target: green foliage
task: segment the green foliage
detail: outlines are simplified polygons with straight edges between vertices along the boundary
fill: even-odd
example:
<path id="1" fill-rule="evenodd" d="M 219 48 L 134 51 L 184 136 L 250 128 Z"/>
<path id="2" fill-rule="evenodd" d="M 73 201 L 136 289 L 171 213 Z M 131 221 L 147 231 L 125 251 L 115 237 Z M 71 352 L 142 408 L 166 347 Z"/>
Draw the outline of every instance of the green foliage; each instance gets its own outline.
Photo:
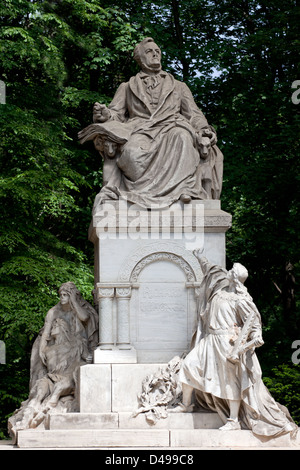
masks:
<path id="1" fill-rule="evenodd" d="M 299 226 L 299 133 L 300 107 L 291 102 L 292 82 L 300 78 L 298 58 L 300 45 L 298 29 L 300 10 L 296 0 L 257 1 L 161 0 L 156 2 L 129 0 L 53 0 L 49 1 L 3 0 L 0 7 L 0 79 L 6 83 L 7 104 L 0 106 L 0 199 L 1 203 L 0 256 L 0 339 L 6 342 L 7 365 L 0 365 L 0 406 L 1 432 L 5 433 L 7 417 L 28 394 L 29 359 L 32 343 L 42 325 L 46 311 L 58 301 L 57 290 L 61 282 L 74 281 L 87 300 L 92 301 L 93 275 L 93 252 L 87 234 L 94 197 L 102 183 L 101 161 L 92 145 L 78 146 L 77 132 L 91 122 L 92 105 L 96 100 L 108 104 L 120 82 L 127 80 L 137 69 L 132 59 L 133 46 L 145 36 L 153 36 L 163 50 L 163 67 L 189 85 L 198 104 L 218 133 L 219 145 L 225 156 L 222 207 L 233 215 L 233 226 L 227 234 L 228 267 L 235 261 L 243 262 L 250 272 L 247 286 L 262 314 L 265 344 L 259 354 L 266 380 L 279 402 L 286 404 L 299 421 L 298 367 L 289 366 L 292 341 L 300 338 L 299 293 L 297 287 L 300 273 L 298 240 Z M 292 274 L 285 270 L 289 260 L 293 266 Z"/>
<path id="2" fill-rule="evenodd" d="M 96 150 L 78 145 L 77 132 L 90 122 L 93 101 L 109 101 L 130 54 L 134 43 L 140 38 L 120 10 L 108 7 L 104 9 L 98 0 L 72 0 L 37 2 L 26 0 L 3 0 L 0 9 L 1 26 L 0 37 L 0 79 L 6 83 L 6 104 L 0 105 L 0 158 L 1 166 L 0 189 L 1 210 L 0 251 L 1 256 L 0 275 L 0 339 L 5 342 L 7 354 L 6 365 L 1 366 L 0 406 L 1 432 L 5 433 L 7 418 L 28 394 L 29 360 L 31 347 L 49 309 L 58 302 L 57 290 L 63 282 L 73 281 L 87 300 L 93 303 L 93 260 L 92 245 L 87 239 L 93 201 L 102 181 L 101 162 Z"/>
<path id="3" fill-rule="evenodd" d="M 271 377 L 265 377 L 264 382 L 274 399 L 287 407 L 296 424 L 300 425 L 300 367 L 295 365 L 292 367 L 287 364 L 283 364 L 271 370 Z"/>

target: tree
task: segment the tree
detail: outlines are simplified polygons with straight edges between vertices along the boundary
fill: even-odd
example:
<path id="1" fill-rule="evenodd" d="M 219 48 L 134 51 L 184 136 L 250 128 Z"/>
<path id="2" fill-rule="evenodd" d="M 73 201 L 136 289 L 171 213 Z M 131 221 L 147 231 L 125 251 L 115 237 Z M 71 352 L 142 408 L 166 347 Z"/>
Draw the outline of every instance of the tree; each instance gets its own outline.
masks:
<path id="1" fill-rule="evenodd" d="M 90 122 L 92 106 L 95 101 L 109 103 L 119 83 L 138 71 L 132 59 L 133 46 L 145 36 L 153 36 L 163 50 L 163 68 L 189 85 L 198 104 L 217 131 L 220 145 L 225 157 L 222 208 L 233 214 L 233 226 L 227 235 L 228 264 L 239 260 L 249 269 L 248 287 L 263 316 L 265 345 L 259 353 L 264 369 L 270 372 L 273 367 L 290 360 L 292 341 L 299 338 L 299 242 L 299 106 L 292 101 L 292 85 L 300 76 L 297 59 L 299 54 L 299 2 L 295 0 L 239 0 L 185 0 L 131 1 L 79 0 L 3 0 L 0 9 L 0 79 L 6 83 L 7 91 L 6 105 L 0 104 L 1 216 L 0 250 L 2 263 L 0 267 L 1 279 L 0 339 L 6 342 L 7 364 L 0 367 L 1 379 L 0 401 L 2 417 L 11 413 L 27 394 L 28 360 L 32 342 L 43 322 L 44 315 L 57 300 L 57 287 L 64 281 L 73 280 L 87 299 L 91 300 L 93 263 L 92 246 L 86 239 L 94 196 L 101 185 L 101 161 L 92 146 L 79 147 L 76 133 Z"/>
<path id="2" fill-rule="evenodd" d="M 90 119 L 92 102 L 111 100 L 112 79 L 117 79 L 121 64 L 139 37 L 120 12 L 115 9 L 102 7 L 99 1 L 91 0 L 53 1 L 5 0 L 0 9 L 2 27 L 0 35 L 0 79 L 6 83 L 6 104 L 0 104 L 0 121 L 1 135 L 0 144 L 1 178 L 0 182 L 1 220 L 0 250 L 1 254 L 0 281 L 1 306 L 0 311 L 0 339 L 6 343 L 6 365 L 0 365 L 1 383 L 0 397 L 1 419 L 5 429 L 7 415 L 13 411 L 28 392 L 29 370 L 29 357 L 33 340 L 42 326 L 45 314 L 58 301 L 57 290 L 60 284 L 67 281 L 74 281 L 86 299 L 92 302 L 93 276 L 93 261 L 92 246 L 87 239 L 93 199 L 101 184 L 101 161 L 94 150 L 79 147 L 76 134 Z"/>
<path id="3" fill-rule="evenodd" d="M 277 362 L 278 356 L 289 357 L 291 340 L 300 333 L 299 295 L 297 291 L 297 280 L 300 274 L 298 233 L 299 229 L 299 107 L 292 102 L 292 84 L 300 75 L 299 64 L 297 58 L 299 54 L 299 37 L 298 28 L 300 12 L 299 3 L 294 0 L 258 1 L 254 0 L 194 1 L 161 0 L 156 2 L 145 1 L 141 2 L 118 0 L 113 5 L 119 5 L 126 13 L 129 21 L 146 34 L 154 37 L 163 50 L 164 67 L 178 78 L 188 83 L 199 106 L 217 130 L 220 147 L 224 154 L 224 181 L 222 197 L 222 208 L 233 214 L 233 226 L 227 235 L 227 249 L 228 265 L 235 261 L 244 263 L 249 271 L 248 287 L 261 309 L 266 334 L 271 343 L 268 355 L 268 360 Z M 288 303 L 284 300 L 288 275 L 286 269 L 295 277 L 295 285 L 290 293 L 293 299 Z"/>

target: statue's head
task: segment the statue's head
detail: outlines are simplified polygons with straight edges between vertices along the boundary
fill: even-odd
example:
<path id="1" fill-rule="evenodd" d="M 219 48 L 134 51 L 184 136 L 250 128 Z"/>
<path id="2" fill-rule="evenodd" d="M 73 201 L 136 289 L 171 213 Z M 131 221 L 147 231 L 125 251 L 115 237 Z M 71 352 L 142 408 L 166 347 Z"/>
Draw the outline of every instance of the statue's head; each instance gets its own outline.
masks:
<path id="1" fill-rule="evenodd" d="M 142 41 L 138 44 L 136 46 L 134 50 L 133 56 L 143 71 L 148 72 L 156 72 L 161 70 L 161 51 L 160 49 L 151 37 L 147 37 Z"/>
<path id="2" fill-rule="evenodd" d="M 242 264 L 238 263 L 234 263 L 232 268 L 228 273 L 228 277 L 233 280 L 237 280 L 243 284 L 246 280 L 248 276 L 248 271 Z"/>
<path id="3" fill-rule="evenodd" d="M 247 270 L 242 264 L 238 263 L 234 263 L 232 269 L 228 271 L 227 278 L 229 281 L 229 286 L 230 290 L 235 292 L 235 293 L 240 295 L 247 296 L 250 300 L 251 298 L 246 287 L 244 286 L 244 282 L 245 282 L 248 276 L 248 272 Z"/>
<path id="4" fill-rule="evenodd" d="M 56 337 L 60 335 L 60 334 L 64 334 L 64 336 L 67 336 L 69 331 L 69 328 L 67 323 L 64 319 L 60 318 L 57 318 L 53 321 L 51 331 L 51 336 Z"/>
<path id="5" fill-rule="evenodd" d="M 81 295 L 73 282 L 67 282 L 63 284 L 62 284 L 59 289 L 58 291 L 60 298 L 60 303 L 63 305 L 65 305 L 69 303 L 71 293 L 73 293 L 73 292 L 77 295 Z"/>

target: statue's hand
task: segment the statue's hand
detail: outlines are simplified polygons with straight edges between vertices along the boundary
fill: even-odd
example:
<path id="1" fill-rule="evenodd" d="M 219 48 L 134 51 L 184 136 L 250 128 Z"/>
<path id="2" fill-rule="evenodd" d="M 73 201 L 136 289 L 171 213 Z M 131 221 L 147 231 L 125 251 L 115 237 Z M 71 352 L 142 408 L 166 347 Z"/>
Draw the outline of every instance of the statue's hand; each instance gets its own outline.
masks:
<path id="1" fill-rule="evenodd" d="M 205 257 L 201 256 L 204 250 L 203 249 L 203 248 L 199 249 L 194 249 L 193 252 L 194 256 L 200 261 L 201 259 L 205 261 L 207 261 L 207 259 Z"/>
<path id="2" fill-rule="evenodd" d="M 227 358 L 230 362 L 235 364 L 239 362 L 240 360 L 240 356 L 239 354 L 231 355 L 231 354 L 227 356 Z"/>
<path id="3" fill-rule="evenodd" d="M 259 334 L 255 335 L 255 336 L 252 341 L 253 341 L 253 345 L 256 349 L 257 348 L 261 347 L 264 343 L 263 339 L 262 338 L 261 334 Z"/>
<path id="4" fill-rule="evenodd" d="M 105 122 L 109 120 L 111 116 L 110 110 L 106 107 L 106 105 L 95 102 L 93 109 L 93 121 L 94 123 L 101 122 Z"/>
<path id="5" fill-rule="evenodd" d="M 217 143 L 217 136 L 215 132 L 214 132 L 210 129 L 204 128 L 206 129 L 201 129 L 203 130 L 198 133 L 198 140 L 202 138 L 209 138 L 211 147 Z"/>
<path id="6" fill-rule="evenodd" d="M 70 298 L 69 300 L 71 308 L 72 308 L 76 310 L 76 308 L 78 305 L 77 296 L 76 298 L 76 293 L 73 289 L 70 293 Z"/>

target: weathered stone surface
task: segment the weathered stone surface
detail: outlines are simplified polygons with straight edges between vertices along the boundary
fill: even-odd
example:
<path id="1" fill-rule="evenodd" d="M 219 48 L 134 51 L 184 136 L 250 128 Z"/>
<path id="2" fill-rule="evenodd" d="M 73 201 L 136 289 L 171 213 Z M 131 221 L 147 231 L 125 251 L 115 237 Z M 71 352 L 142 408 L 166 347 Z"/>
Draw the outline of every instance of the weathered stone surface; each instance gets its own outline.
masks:
<path id="1" fill-rule="evenodd" d="M 96 148 L 104 158 L 103 173 L 104 185 L 94 202 L 94 214 L 105 200 L 123 198 L 147 208 L 154 205 L 168 207 L 180 199 L 187 204 L 192 199 L 220 199 L 223 174 L 223 156 L 216 144 L 217 140 L 216 133 L 196 104 L 188 87 L 182 82 L 175 80 L 173 76 L 161 70 L 161 51 L 151 38 L 146 38 L 136 46 L 134 56 L 141 68 L 141 72 L 127 82 L 120 85 L 111 104 L 107 107 L 99 103 L 95 103 L 93 113 L 94 123 L 81 131 L 79 137 L 82 143 L 88 140 L 93 140 Z"/>
<path id="2" fill-rule="evenodd" d="M 46 316 L 44 325 L 34 343 L 31 354 L 30 375 L 30 389 L 28 399 L 22 403 L 20 408 L 9 418 L 8 427 L 11 436 L 15 441 L 17 430 L 41 427 L 51 414 L 60 413 L 64 411 L 77 411 L 79 407 L 78 400 L 77 374 L 81 365 L 92 361 L 92 353 L 98 342 L 98 315 L 94 308 L 84 300 L 73 282 L 67 282 L 62 284 L 59 290 L 60 299 L 59 303 L 49 310 Z"/>
<path id="3" fill-rule="evenodd" d="M 18 447 L 23 448 L 91 448 L 95 447 L 99 448 L 104 447 L 169 447 L 169 430 L 151 430 L 147 429 L 129 430 L 113 430 L 115 429 L 98 430 L 93 429 L 77 430 L 71 429 L 66 432 L 66 430 L 47 430 L 43 431 L 37 430 L 24 430 L 18 432 Z"/>
<path id="4" fill-rule="evenodd" d="M 77 448 L 81 449 L 88 448 L 128 448 L 132 447 L 137 448 L 150 448 L 189 449 L 198 448 L 245 449 L 282 448 L 299 450 L 300 446 L 300 441 L 291 442 L 288 435 L 271 439 L 259 439 L 250 431 L 245 430 L 226 432 L 214 429 L 177 429 L 155 429 L 151 430 L 147 429 L 124 429 L 120 430 L 112 429 L 99 430 L 93 429 L 71 430 L 52 430 L 47 431 L 33 430 L 27 430 L 19 431 L 18 436 L 18 447 L 35 449 L 42 448 Z"/>
<path id="5" fill-rule="evenodd" d="M 86 365 L 80 368 L 80 412 L 87 413 L 106 413 L 122 411 L 135 411 L 138 407 L 138 395 L 142 390 L 142 382 L 145 377 L 150 374 L 154 374 L 163 364 L 94 364 L 92 365 Z"/>
<path id="6" fill-rule="evenodd" d="M 49 419 L 49 429 L 52 430 L 63 429 L 67 430 L 74 429 L 119 429 L 119 413 L 87 413 L 81 412 L 79 413 L 66 413 L 51 415 Z"/>
<path id="7" fill-rule="evenodd" d="M 111 364 L 94 364 L 92 365 L 86 365 L 80 368 L 79 375 L 80 390 L 79 395 L 79 404 L 81 413 L 89 413 L 93 412 L 98 413 L 102 413 L 111 412 L 111 395 L 112 391 L 111 374 Z"/>
<path id="8" fill-rule="evenodd" d="M 180 413 L 173 413 L 168 415 L 167 418 L 159 420 L 154 426 L 147 421 L 144 414 L 134 417 L 132 412 L 114 412 L 110 413 L 63 413 L 50 416 L 49 425 L 49 430 L 64 429 L 124 429 L 205 429 L 217 429 L 223 424 L 217 413 L 210 412 Z"/>
<path id="9" fill-rule="evenodd" d="M 223 432 L 223 431 L 211 429 L 199 430 L 201 429 L 191 430 L 179 429 L 181 430 L 172 430 L 170 434 L 170 447 L 207 448 L 260 448 L 269 447 L 273 448 L 280 447 L 292 448 L 297 445 L 296 442 L 292 443 L 289 435 L 287 435 L 275 438 L 258 438 L 250 430 L 243 430 Z"/>
<path id="10" fill-rule="evenodd" d="M 105 205 L 101 205 L 103 212 L 94 216 L 89 235 L 95 246 L 95 290 L 99 307 L 99 332 L 100 344 L 93 358 L 96 363 L 133 362 L 144 363 L 167 362 L 176 355 L 180 355 L 189 350 L 191 338 L 196 328 L 198 289 L 202 279 L 202 271 L 193 253 L 193 249 L 200 249 L 204 255 L 221 265 L 225 266 L 225 233 L 230 226 L 232 216 L 220 210 L 220 201 L 210 200 L 208 201 L 193 201 L 187 206 L 178 201 L 177 206 L 155 212 L 155 220 L 151 211 L 135 214 L 127 203 L 110 202 L 105 210 Z M 140 224 L 139 231 L 131 232 L 133 220 L 133 216 L 137 217 Z M 118 358 L 118 349 L 123 351 Z M 105 223 L 109 230 L 104 232 Z M 192 211 L 187 213 L 186 206 Z"/>

